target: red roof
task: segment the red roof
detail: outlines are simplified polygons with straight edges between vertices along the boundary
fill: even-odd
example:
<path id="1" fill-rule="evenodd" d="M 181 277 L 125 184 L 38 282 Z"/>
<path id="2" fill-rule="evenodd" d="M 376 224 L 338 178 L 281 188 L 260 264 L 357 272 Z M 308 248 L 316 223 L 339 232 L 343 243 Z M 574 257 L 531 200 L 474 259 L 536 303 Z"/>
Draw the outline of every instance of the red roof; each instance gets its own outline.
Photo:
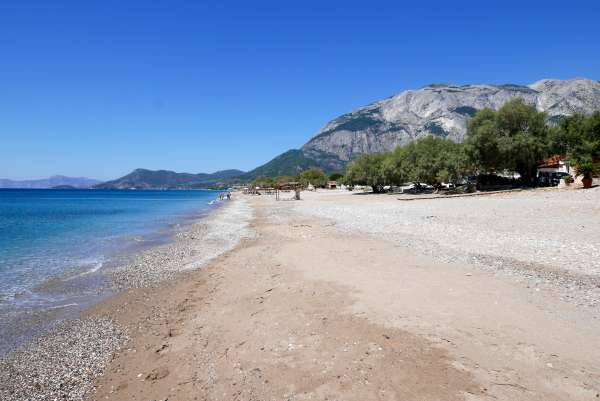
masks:
<path id="1" fill-rule="evenodd" d="M 554 155 L 549 158 L 542 161 L 538 166 L 538 168 L 548 167 L 550 168 L 554 167 L 558 167 L 560 162 L 563 161 L 567 160 L 564 156 L 558 155 Z"/>

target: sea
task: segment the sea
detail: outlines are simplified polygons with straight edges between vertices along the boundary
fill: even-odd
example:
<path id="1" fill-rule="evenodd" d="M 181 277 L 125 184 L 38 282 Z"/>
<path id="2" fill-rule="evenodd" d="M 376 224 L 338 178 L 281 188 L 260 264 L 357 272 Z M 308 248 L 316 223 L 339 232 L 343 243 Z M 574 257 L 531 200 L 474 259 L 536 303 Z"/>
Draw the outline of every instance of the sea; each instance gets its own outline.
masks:
<path id="1" fill-rule="evenodd" d="M 70 317 L 89 305 L 110 294 L 106 289 L 102 270 L 122 263 L 132 254 L 149 247 L 169 242 L 178 228 L 208 213 L 216 207 L 219 192 L 210 190 L 112 190 L 0 189 L 0 356 L 47 329 L 51 322 Z"/>

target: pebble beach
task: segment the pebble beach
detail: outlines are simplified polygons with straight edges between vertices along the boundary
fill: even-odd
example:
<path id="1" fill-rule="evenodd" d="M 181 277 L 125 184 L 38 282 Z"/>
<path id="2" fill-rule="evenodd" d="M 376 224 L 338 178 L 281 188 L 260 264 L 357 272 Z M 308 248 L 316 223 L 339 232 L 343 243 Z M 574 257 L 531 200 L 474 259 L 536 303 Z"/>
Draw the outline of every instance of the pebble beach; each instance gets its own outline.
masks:
<path id="1" fill-rule="evenodd" d="M 550 291 L 561 299 L 593 310 L 600 317 L 600 187 L 589 190 L 537 190 L 469 197 L 405 201 L 411 197 L 395 194 L 372 196 L 357 195 L 348 197 L 344 192 L 306 193 L 305 197 L 309 202 L 295 204 L 295 208 L 299 213 L 330 219 L 342 230 L 350 233 L 363 232 L 389 241 L 445 263 L 475 265 L 494 274 L 511 277 L 533 291 Z"/>
<path id="2" fill-rule="evenodd" d="M 302 193 L 302 201 L 276 201 L 273 196 L 236 195 L 211 214 L 178 231 L 173 242 L 139 252 L 126 263 L 103 272 L 116 295 L 98 304 L 80 319 L 62 322 L 52 332 L 9 354 L 0 364 L 0 396 L 1 400 L 202 399 L 341 399 L 361 401 L 378 394 L 401 400 L 420 393 L 424 399 L 575 401 L 600 397 L 600 371 L 598 350 L 600 271 L 596 256 L 600 246 L 599 187 L 591 190 L 536 190 L 474 197 L 410 200 L 398 194 L 368 195 L 335 190 Z"/>
<path id="3" fill-rule="evenodd" d="M 93 391 L 93 381 L 100 375 L 113 356 L 128 340 L 127 332 L 107 316 L 85 316 L 81 318 L 58 322 L 52 330 L 4 356 L 0 361 L 0 399 L 8 401 L 37 400 L 82 400 Z M 182 273 L 199 268 L 216 257 L 232 249 L 244 238 L 249 238 L 253 235 L 249 223 L 252 217 L 252 209 L 244 200 L 236 200 L 224 203 L 212 213 L 193 222 L 177 232 L 172 242 L 154 247 L 132 255 L 129 262 L 103 271 L 113 292 L 118 293 L 133 288 L 146 288 L 156 286 L 168 280 L 174 280 Z"/>

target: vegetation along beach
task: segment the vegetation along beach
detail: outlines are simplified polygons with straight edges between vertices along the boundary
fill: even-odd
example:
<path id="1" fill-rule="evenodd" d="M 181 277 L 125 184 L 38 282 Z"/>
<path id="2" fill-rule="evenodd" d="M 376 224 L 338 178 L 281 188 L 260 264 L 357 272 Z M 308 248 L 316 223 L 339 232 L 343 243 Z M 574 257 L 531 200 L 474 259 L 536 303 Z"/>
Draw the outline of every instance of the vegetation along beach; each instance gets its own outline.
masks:
<path id="1" fill-rule="evenodd" d="M 566 4 L 530 1 L 315 1 L 63 1 L 1 2 L 0 11 L 0 401 L 600 401 L 600 23 L 599 1 L 573 0 Z"/>

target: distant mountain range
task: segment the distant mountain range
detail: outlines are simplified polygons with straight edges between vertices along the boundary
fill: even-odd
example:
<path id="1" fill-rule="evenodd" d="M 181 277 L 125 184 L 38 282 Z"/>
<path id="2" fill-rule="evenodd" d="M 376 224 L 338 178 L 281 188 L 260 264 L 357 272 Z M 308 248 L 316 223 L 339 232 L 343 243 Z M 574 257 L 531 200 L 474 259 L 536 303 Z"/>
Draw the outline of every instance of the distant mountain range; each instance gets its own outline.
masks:
<path id="1" fill-rule="evenodd" d="M 185 173 L 181 173 L 165 170 L 149 170 L 140 168 L 120 178 L 95 185 L 93 188 L 98 189 L 149 189 L 153 188 L 176 189 L 204 188 L 226 186 L 232 183 L 241 181 L 238 177 L 242 176 L 244 172 L 240 170 L 226 170 L 220 171 L 210 174 L 201 173 L 197 174 Z"/>
<path id="2" fill-rule="evenodd" d="M 0 188 L 11 188 L 34 189 L 41 189 L 57 187 L 70 188 L 89 188 L 97 184 L 101 183 L 101 181 L 83 177 L 69 177 L 60 175 L 56 175 L 48 178 L 32 180 L 20 180 L 0 179 Z"/>
<path id="3" fill-rule="evenodd" d="M 548 114 L 550 123 L 556 123 L 561 117 L 579 113 L 590 113 L 600 109 L 600 82 L 583 78 L 567 80 L 545 79 L 526 86 L 510 84 L 496 85 L 468 85 L 432 84 L 417 90 L 408 90 L 391 97 L 373 103 L 333 119 L 320 130 L 300 150 L 289 150 L 247 174 L 251 178 L 260 175 L 293 175 L 308 167 L 319 167 L 328 172 L 343 171 L 348 162 L 362 154 L 386 151 L 424 136 L 431 135 L 448 138 L 461 143 L 466 133 L 468 120 L 479 110 L 486 108 L 498 109 L 508 101 L 519 97 Z"/>
<path id="4" fill-rule="evenodd" d="M 579 113 L 587 114 L 600 109 L 600 82 L 583 78 L 567 80 L 542 80 L 526 86 L 510 84 L 496 85 L 466 85 L 432 84 L 417 90 L 404 91 L 395 96 L 378 101 L 336 118 L 329 122 L 300 149 L 291 149 L 249 172 L 237 170 L 224 170 L 209 174 L 178 173 L 174 171 L 138 169 L 118 179 L 101 183 L 95 179 L 55 176 L 47 179 L 22 181 L 0 180 L 0 188 L 40 188 L 63 187 L 110 189 L 193 188 L 222 187 L 237 183 L 247 183 L 260 176 L 296 175 L 307 168 L 318 167 L 328 172 L 343 172 L 348 162 L 362 154 L 392 150 L 397 146 L 430 135 L 448 138 L 460 143 L 466 134 L 468 121 L 479 110 L 486 108 L 498 109 L 508 101 L 515 98 L 522 98 L 526 102 L 547 113 L 549 123 L 557 123 L 561 117 Z"/>

